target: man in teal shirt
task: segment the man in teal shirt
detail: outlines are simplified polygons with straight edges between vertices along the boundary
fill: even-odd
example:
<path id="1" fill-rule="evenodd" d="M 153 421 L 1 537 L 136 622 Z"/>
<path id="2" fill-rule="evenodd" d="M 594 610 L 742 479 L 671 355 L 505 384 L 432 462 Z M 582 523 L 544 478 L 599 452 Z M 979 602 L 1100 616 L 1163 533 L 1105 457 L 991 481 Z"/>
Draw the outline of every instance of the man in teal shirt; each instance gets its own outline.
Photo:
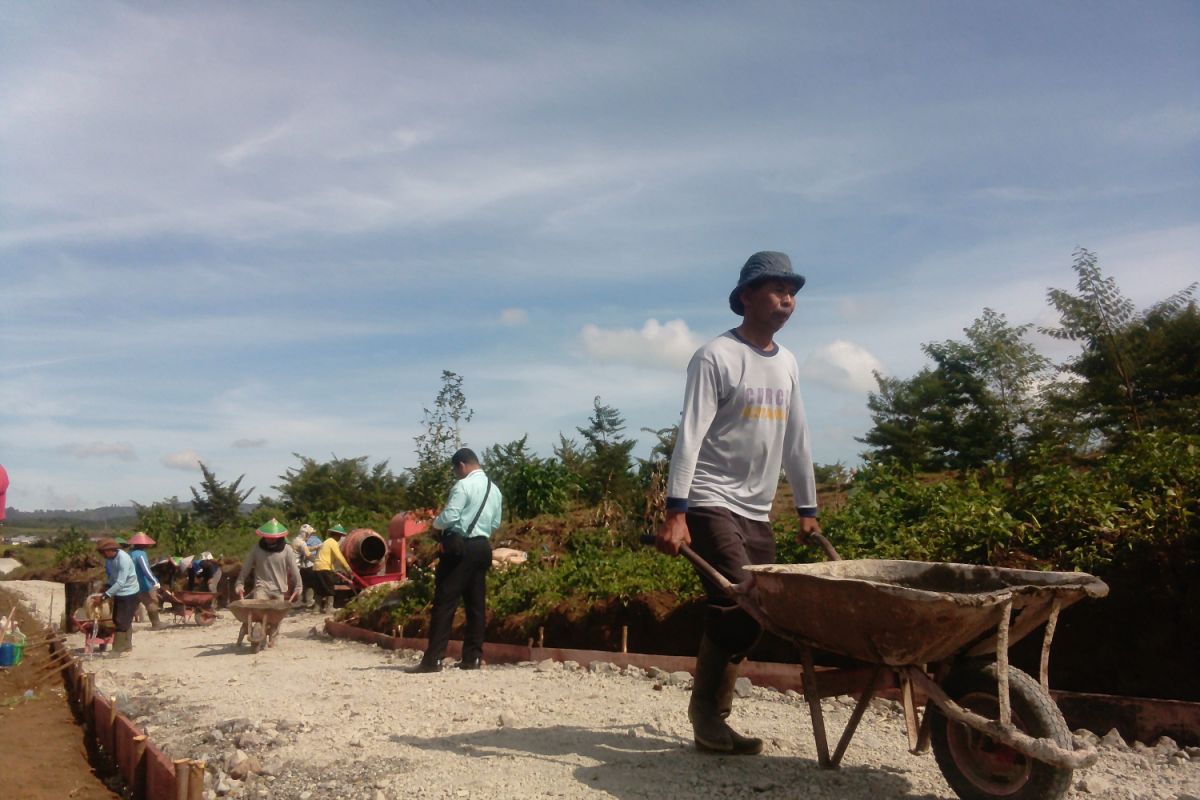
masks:
<path id="1" fill-rule="evenodd" d="M 453 617 L 460 600 L 464 603 L 466 618 L 461 661 L 456 665 L 462 669 L 477 669 L 481 666 L 486 610 L 486 575 L 492 560 L 490 534 L 501 524 L 502 494 L 484 473 L 474 452 L 463 447 L 452 456 L 451 465 L 457 480 L 451 490 L 445 507 L 431 525 L 440 535 L 440 555 L 435 574 L 435 593 L 431 618 L 428 648 L 421 661 L 411 672 L 422 673 L 439 671 L 448 644 Z"/>

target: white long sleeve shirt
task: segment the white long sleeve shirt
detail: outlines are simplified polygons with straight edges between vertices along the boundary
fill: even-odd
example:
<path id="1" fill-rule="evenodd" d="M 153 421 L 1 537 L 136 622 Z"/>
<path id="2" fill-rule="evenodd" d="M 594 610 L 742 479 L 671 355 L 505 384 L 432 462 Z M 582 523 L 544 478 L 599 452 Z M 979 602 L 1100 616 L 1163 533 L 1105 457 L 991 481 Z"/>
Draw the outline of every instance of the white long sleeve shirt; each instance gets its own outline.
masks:
<path id="1" fill-rule="evenodd" d="M 762 352 L 730 330 L 699 348 L 688 365 L 682 416 L 667 480 L 668 510 L 685 510 L 689 506 L 718 506 L 750 519 L 768 521 L 782 467 L 785 471 L 801 515 L 815 515 L 817 498 L 808 430 L 798 380 L 798 365 L 792 353 L 777 343 L 772 352 Z"/>

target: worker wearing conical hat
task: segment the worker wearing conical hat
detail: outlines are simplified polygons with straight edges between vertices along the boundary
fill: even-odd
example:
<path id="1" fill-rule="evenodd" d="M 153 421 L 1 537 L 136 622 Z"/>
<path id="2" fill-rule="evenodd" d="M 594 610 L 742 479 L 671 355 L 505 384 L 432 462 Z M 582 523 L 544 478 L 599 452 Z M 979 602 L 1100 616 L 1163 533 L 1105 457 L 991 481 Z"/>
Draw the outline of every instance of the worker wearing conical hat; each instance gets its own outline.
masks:
<path id="1" fill-rule="evenodd" d="M 335 572 L 342 572 L 348 576 L 353 571 L 340 548 L 340 543 L 346 532 L 342 524 L 335 524 L 327 529 L 327 537 L 320 547 L 315 560 L 313 569 L 314 587 L 316 595 L 320 598 L 320 610 L 326 614 L 333 610 L 335 591 L 339 581 Z"/>
<path id="2" fill-rule="evenodd" d="M 140 530 L 128 539 L 129 553 L 134 563 L 139 587 L 139 600 L 145 608 L 153 630 L 159 630 L 165 627 L 160 620 L 158 597 L 160 583 L 152 571 L 145 548 L 155 545 L 156 541 Z"/>
<path id="3" fill-rule="evenodd" d="M 293 602 L 299 594 L 301 586 L 301 578 L 295 551 L 287 545 L 287 528 L 273 518 L 255 531 L 260 540 L 246 555 L 235 585 L 237 596 L 242 599 L 245 595 L 245 584 L 250 575 L 254 575 L 253 599 L 286 599 Z"/>

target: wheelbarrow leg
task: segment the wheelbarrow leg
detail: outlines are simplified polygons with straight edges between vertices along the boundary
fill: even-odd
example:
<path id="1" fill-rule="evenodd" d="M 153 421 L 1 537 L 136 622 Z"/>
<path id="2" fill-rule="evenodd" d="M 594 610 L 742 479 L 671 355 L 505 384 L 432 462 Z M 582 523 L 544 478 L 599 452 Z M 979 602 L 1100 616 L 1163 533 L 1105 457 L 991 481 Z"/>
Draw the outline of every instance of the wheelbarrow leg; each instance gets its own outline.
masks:
<path id="1" fill-rule="evenodd" d="M 817 752 L 819 766 L 826 769 L 834 769 L 837 765 L 830 758 L 826 733 L 824 723 L 811 647 L 807 645 L 802 645 L 802 683 L 805 695 L 809 706 Z"/>
<path id="2" fill-rule="evenodd" d="M 875 692 L 878 678 L 882 671 L 882 665 L 876 665 L 872 672 L 867 686 L 860 696 L 849 720 L 846 725 L 830 763 L 834 767 L 839 766 L 853 735 Z"/>
<path id="3" fill-rule="evenodd" d="M 802 681 L 805 696 L 808 702 L 813 728 L 819 766 L 826 769 L 834 769 L 838 768 L 861 719 L 874 695 L 884 665 L 878 664 L 874 666 L 867 685 L 860 696 L 851 715 L 840 737 L 835 751 L 831 757 L 829 753 L 828 741 L 824 722 L 811 647 L 804 644 L 802 648 Z"/>

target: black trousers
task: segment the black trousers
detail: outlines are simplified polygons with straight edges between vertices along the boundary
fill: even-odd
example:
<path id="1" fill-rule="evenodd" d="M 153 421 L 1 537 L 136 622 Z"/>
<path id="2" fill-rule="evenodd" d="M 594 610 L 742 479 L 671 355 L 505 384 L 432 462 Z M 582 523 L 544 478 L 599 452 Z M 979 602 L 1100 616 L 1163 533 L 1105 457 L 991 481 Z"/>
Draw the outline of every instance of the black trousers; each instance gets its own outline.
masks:
<path id="1" fill-rule="evenodd" d="M 751 520 L 719 507 L 689 508 L 686 516 L 693 550 L 731 582 L 740 583 L 748 577 L 746 565 L 774 563 L 776 552 L 774 534 L 770 522 Z M 753 646 L 762 633 L 761 626 L 746 612 L 741 609 L 716 585 L 698 573 L 706 592 L 706 611 L 704 619 L 704 632 L 719 648 L 736 657 L 744 656 Z"/>
<path id="2" fill-rule="evenodd" d="M 138 594 L 131 595 L 117 595 L 112 597 L 113 603 L 112 614 L 115 630 L 119 632 L 124 632 L 132 630 L 132 625 L 140 599 Z"/>
<path id="3" fill-rule="evenodd" d="M 339 583 L 336 577 L 336 572 L 332 570 L 314 570 L 311 570 L 311 587 L 317 597 L 336 597 L 336 589 Z M 302 582 L 304 578 L 304 570 L 301 570 Z M 305 584 L 306 589 L 310 584 Z"/>
<path id="4" fill-rule="evenodd" d="M 492 552 L 489 536 L 478 536 L 464 539 L 464 551 L 461 558 L 442 553 L 435 572 L 435 589 L 429 636 L 429 645 L 423 659 L 426 664 L 437 664 L 445 656 L 454 616 L 460 601 L 464 604 L 466 619 L 462 655 L 464 661 L 481 659 L 486 618 L 486 575 L 491 566 Z"/>

